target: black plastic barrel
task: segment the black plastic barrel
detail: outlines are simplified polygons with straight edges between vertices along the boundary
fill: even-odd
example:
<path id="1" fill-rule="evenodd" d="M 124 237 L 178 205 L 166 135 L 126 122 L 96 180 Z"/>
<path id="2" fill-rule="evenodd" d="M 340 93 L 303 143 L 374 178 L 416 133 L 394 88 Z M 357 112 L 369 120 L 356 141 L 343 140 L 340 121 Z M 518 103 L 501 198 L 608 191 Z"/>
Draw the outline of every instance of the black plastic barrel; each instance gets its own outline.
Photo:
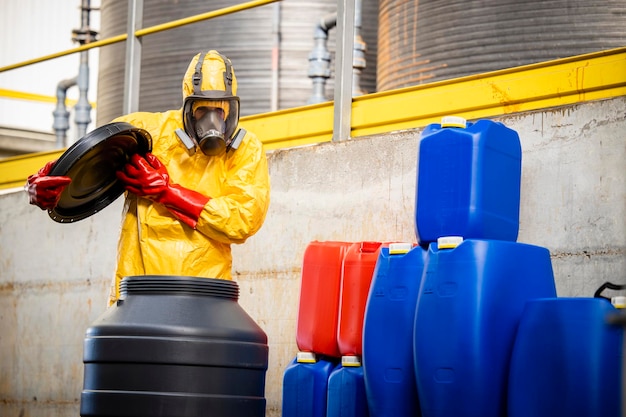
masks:
<path id="1" fill-rule="evenodd" d="M 169 417 L 225 416 L 254 417 L 265 415 L 265 378 L 268 362 L 267 336 L 238 303 L 239 287 L 235 282 L 215 279 L 172 276 L 133 276 L 122 279 L 120 300 L 95 321 L 87 331 L 84 343 L 84 381 L 80 407 L 80 416 Z"/>

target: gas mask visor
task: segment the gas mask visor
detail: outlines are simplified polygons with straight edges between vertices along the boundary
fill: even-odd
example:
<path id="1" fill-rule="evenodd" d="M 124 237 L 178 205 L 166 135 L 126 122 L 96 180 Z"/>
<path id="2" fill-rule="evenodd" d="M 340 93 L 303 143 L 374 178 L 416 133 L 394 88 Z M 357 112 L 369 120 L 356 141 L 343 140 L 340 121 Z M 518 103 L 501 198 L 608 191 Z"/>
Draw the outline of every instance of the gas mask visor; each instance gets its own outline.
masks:
<path id="1" fill-rule="evenodd" d="M 211 99 L 205 96 L 194 96 L 186 97 L 183 108 L 184 127 L 187 134 L 193 139 L 204 154 L 211 156 L 218 155 L 228 148 L 233 138 L 239 119 L 239 101 L 238 97 L 234 96 Z"/>

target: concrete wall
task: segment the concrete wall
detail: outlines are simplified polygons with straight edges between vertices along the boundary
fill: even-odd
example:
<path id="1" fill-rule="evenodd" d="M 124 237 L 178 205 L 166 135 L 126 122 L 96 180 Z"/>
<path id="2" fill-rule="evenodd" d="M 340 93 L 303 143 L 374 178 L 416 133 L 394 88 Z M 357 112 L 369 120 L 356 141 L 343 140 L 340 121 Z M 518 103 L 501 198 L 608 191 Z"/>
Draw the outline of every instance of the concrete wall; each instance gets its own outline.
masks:
<path id="1" fill-rule="evenodd" d="M 414 130 L 335 143 L 272 152 L 269 156 L 273 198 L 267 220 L 260 232 L 244 244 L 234 247 L 234 275 L 241 288 L 240 304 L 264 328 L 269 337 L 270 359 L 267 382 L 268 417 L 280 417 L 282 372 L 296 352 L 295 337 L 302 255 L 311 240 L 415 240 L 413 221 L 417 148 L 420 130 Z M 80 393 L 82 386 L 82 338 L 87 327 L 105 309 L 107 289 L 115 267 L 117 235 L 119 231 L 121 199 L 93 217 L 71 225 L 57 224 L 37 208 L 28 205 L 23 191 L 0 195 L 0 405 L 2 417 L 55 417 L 78 415 Z M 497 119 L 520 133 L 523 151 L 523 167 L 520 241 L 547 247 L 551 252 L 559 296 L 590 296 L 605 280 L 624 284 L 626 276 L 626 96 L 614 99 L 525 114 L 515 114 Z"/>

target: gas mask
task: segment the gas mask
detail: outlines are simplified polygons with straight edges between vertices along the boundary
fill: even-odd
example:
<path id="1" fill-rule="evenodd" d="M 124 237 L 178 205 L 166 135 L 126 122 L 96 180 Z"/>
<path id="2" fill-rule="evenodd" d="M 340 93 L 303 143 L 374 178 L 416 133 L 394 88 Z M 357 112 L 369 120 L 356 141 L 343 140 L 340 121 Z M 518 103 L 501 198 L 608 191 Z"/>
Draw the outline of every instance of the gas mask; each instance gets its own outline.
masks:
<path id="1" fill-rule="evenodd" d="M 187 143 L 182 132 L 177 131 L 177 134 L 190 151 L 195 151 L 196 145 L 205 154 L 210 156 L 219 155 L 225 151 L 231 149 L 239 119 L 239 97 L 232 95 L 232 81 L 233 75 L 230 61 L 226 58 L 221 56 L 225 65 L 225 71 L 223 75 L 225 90 L 201 90 L 202 82 L 202 63 L 206 54 L 201 54 L 196 65 L 193 77 L 193 93 L 185 98 L 183 105 L 183 121 L 184 131 Z"/>
<path id="2" fill-rule="evenodd" d="M 195 139 L 202 152 L 208 155 L 214 155 L 219 154 L 226 148 L 226 141 L 225 136 L 226 126 L 224 118 L 224 111 L 220 108 L 200 107 L 194 114 L 200 112 L 204 114 L 198 118 L 194 117 L 193 127 L 195 134 Z"/>

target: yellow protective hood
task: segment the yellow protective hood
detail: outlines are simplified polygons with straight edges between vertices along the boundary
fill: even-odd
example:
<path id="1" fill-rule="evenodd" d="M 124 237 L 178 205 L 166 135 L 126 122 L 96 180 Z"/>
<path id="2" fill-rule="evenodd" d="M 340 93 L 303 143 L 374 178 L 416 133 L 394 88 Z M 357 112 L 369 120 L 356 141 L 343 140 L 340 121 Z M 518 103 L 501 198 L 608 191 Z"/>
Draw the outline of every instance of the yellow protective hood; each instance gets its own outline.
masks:
<path id="1" fill-rule="evenodd" d="M 226 63 L 231 66 L 232 79 L 231 84 L 232 95 L 236 96 L 237 92 L 237 82 L 234 70 L 229 60 L 214 49 L 205 54 L 201 67 L 202 77 L 202 82 L 200 86 L 200 90 L 205 91 L 227 91 L 224 75 L 227 73 Z M 198 61 L 203 54 L 199 52 L 191 61 L 185 73 L 182 84 L 183 100 L 194 93 L 194 75 Z"/>

